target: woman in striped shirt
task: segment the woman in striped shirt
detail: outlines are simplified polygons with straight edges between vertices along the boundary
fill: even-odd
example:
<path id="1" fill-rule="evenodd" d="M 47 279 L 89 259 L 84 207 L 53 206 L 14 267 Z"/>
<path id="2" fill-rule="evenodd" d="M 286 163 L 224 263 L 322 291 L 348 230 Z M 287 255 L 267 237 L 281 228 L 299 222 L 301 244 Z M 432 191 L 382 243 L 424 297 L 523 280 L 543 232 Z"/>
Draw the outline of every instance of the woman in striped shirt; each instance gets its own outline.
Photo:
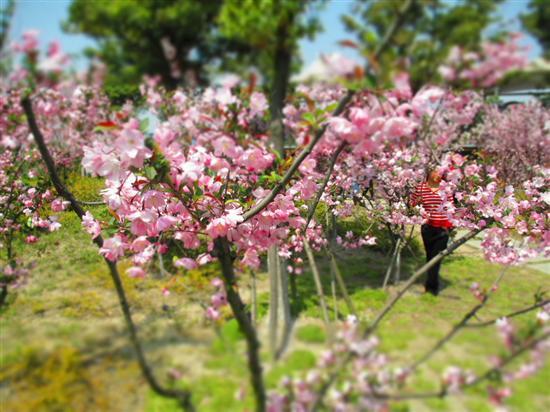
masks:
<path id="1" fill-rule="evenodd" d="M 411 201 L 411 206 L 421 205 L 427 214 L 427 219 L 421 228 L 421 232 L 426 254 L 427 261 L 429 261 L 439 253 L 446 249 L 449 236 L 449 232 L 453 227 L 444 208 L 444 200 L 448 200 L 452 201 L 452 199 L 445 199 L 446 195 L 439 189 L 442 178 L 441 174 L 437 169 L 428 170 L 426 181 L 418 185 L 412 196 Z M 440 284 L 439 272 L 441 261 L 440 261 L 428 270 L 427 279 L 425 283 L 425 291 L 434 295 L 439 294 L 439 282 Z"/>

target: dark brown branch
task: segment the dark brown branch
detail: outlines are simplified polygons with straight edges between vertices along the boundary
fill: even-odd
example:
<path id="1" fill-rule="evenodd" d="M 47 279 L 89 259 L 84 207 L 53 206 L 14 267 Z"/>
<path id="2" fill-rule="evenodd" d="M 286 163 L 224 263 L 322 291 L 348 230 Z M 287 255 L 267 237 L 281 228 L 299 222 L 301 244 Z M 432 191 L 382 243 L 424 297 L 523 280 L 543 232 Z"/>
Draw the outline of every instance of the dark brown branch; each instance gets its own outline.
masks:
<path id="1" fill-rule="evenodd" d="M 314 215 L 319 202 L 329 181 L 331 176 L 337 159 L 342 150 L 347 146 L 347 142 L 343 141 L 338 147 L 332 156 L 330 160 L 329 167 L 325 175 L 323 182 L 321 186 L 317 192 L 315 199 L 309 210 L 305 228 L 307 228 Z"/>
<path id="2" fill-rule="evenodd" d="M 325 125 L 320 128 L 308 145 L 304 148 L 296 158 L 279 183 L 272 189 L 270 193 L 255 206 L 243 214 L 244 221 L 246 221 L 253 217 L 264 209 L 275 199 L 276 195 L 282 191 L 289 182 L 298 168 L 311 152 L 315 146 L 325 133 L 327 126 Z M 337 116 L 343 112 L 355 93 L 355 92 L 350 89 L 340 102 L 337 108 L 333 113 L 332 116 Z"/>
<path id="3" fill-rule="evenodd" d="M 248 367 L 251 374 L 250 378 L 256 400 L 256 412 L 264 412 L 266 409 L 266 396 L 261 362 L 259 353 L 260 345 L 254 326 L 245 309 L 245 306 L 238 292 L 238 287 L 234 271 L 230 248 L 227 237 L 217 238 L 214 242 L 217 256 L 220 262 L 227 296 L 227 300 L 238 323 L 245 337 L 247 345 Z"/>
<path id="4" fill-rule="evenodd" d="M 141 371 L 147 382 L 153 391 L 160 395 L 178 400 L 181 405 L 185 410 L 194 411 L 194 408 L 191 402 L 191 393 L 187 391 L 176 390 L 162 387 L 156 379 L 147 361 L 133 321 L 129 306 L 120 275 L 117 268 L 116 263 L 105 259 L 107 265 L 116 290 L 127 328 L 130 334 L 130 339 L 135 351 Z M 21 103 L 26 115 L 29 127 L 40 152 L 42 158 L 47 167 L 50 178 L 58 194 L 69 202 L 73 210 L 81 220 L 85 213 L 78 202 L 60 179 L 56 169 L 54 161 L 47 147 L 43 136 L 36 122 L 35 116 L 32 108 L 32 104 L 29 97 L 24 97 Z M 100 249 L 103 245 L 103 239 L 101 235 L 96 237 L 93 241 Z"/>
<path id="5" fill-rule="evenodd" d="M 77 200 L 77 204 L 78 203 L 85 206 L 93 206 L 104 205 L 106 204 L 105 201 L 85 201 Z"/>

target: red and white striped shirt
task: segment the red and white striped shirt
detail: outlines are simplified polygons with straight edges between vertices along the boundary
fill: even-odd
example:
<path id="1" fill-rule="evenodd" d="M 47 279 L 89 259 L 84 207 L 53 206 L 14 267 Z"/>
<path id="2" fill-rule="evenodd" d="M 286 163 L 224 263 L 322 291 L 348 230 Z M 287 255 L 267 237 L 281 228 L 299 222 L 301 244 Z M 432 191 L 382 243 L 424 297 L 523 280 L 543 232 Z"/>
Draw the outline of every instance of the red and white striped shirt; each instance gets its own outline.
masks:
<path id="1" fill-rule="evenodd" d="M 448 215 L 443 206 L 444 199 L 441 197 L 439 189 L 435 190 L 431 188 L 424 182 L 417 186 L 417 187 L 411 198 L 411 204 L 414 206 L 421 205 L 428 214 L 427 224 L 435 227 L 452 228 L 452 224 L 448 219 Z M 452 197 L 448 196 L 447 200 L 452 202 Z"/>

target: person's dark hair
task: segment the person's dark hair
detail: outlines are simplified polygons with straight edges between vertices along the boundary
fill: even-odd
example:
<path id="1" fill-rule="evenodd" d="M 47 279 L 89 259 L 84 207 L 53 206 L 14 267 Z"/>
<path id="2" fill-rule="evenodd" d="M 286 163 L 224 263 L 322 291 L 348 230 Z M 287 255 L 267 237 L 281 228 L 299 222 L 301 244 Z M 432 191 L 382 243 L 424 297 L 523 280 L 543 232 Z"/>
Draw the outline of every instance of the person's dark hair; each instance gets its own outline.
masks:
<path id="1" fill-rule="evenodd" d="M 426 165 L 425 170 L 425 181 L 428 181 L 430 174 L 437 169 L 438 165 L 433 163 L 430 163 Z"/>

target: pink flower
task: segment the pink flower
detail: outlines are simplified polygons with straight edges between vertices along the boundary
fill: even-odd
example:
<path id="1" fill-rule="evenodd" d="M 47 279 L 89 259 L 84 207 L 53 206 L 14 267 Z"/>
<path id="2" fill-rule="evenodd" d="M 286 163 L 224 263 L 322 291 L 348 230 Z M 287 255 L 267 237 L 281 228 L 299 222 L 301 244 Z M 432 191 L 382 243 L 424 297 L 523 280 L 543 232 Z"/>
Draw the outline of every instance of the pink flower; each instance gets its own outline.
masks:
<path id="1" fill-rule="evenodd" d="M 226 291 L 222 291 L 215 294 L 211 297 L 211 303 L 213 307 L 217 309 L 227 304 L 227 300 L 225 292 Z"/>
<path id="2" fill-rule="evenodd" d="M 256 249 L 252 248 L 246 250 L 244 256 L 242 260 L 242 263 L 252 268 L 257 269 L 260 265 L 260 260 Z"/>
<path id="3" fill-rule="evenodd" d="M 212 146 L 213 146 L 215 150 L 214 152 L 217 156 L 224 155 L 230 158 L 234 159 L 238 158 L 241 152 L 242 152 L 242 148 L 237 145 L 234 139 L 227 136 L 222 136 L 212 142 Z"/>
<path id="4" fill-rule="evenodd" d="M 178 221 L 176 217 L 168 215 L 164 215 L 159 218 L 156 223 L 156 227 L 157 231 L 161 232 L 166 230 L 170 228 L 175 225 Z"/>
<path id="5" fill-rule="evenodd" d="M 468 177 L 476 175 L 480 169 L 478 165 L 474 164 L 468 164 L 464 169 L 464 175 Z"/>
<path id="6" fill-rule="evenodd" d="M 33 235 L 30 235 L 26 237 L 25 242 L 29 244 L 32 244 L 38 242 L 38 238 L 37 237 Z"/>
<path id="7" fill-rule="evenodd" d="M 52 211 L 57 212 L 59 212 L 65 210 L 66 208 L 70 203 L 67 201 L 62 201 L 64 200 L 60 198 L 56 198 L 58 199 L 53 200 L 51 205 Z"/>
<path id="8" fill-rule="evenodd" d="M 255 148 L 246 150 L 240 158 L 239 163 L 246 167 L 250 171 L 254 171 L 259 172 L 264 170 L 271 166 L 275 157 L 269 153 L 264 153 L 261 149 Z"/>
<path id="9" fill-rule="evenodd" d="M 339 117 L 332 117 L 329 121 L 329 125 L 330 129 L 337 137 L 350 143 L 357 143 L 361 139 L 361 135 L 359 129 L 352 123 L 346 119 Z"/>
<path id="10" fill-rule="evenodd" d="M 92 214 L 91 214 L 88 210 L 82 218 L 82 225 L 89 234 L 92 235 L 92 239 L 93 239 L 97 238 L 100 234 L 101 233 L 101 229 L 99 224 L 94 218 Z"/>
<path id="11" fill-rule="evenodd" d="M 135 266 L 131 267 L 126 270 L 126 274 L 130 277 L 135 278 L 144 278 L 146 274 L 145 275 L 145 271 L 140 267 L 138 266 Z"/>
<path id="12" fill-rule="evenodd" d="M 214 239 L 218 237 L 226 236 L 229 230 L 236 227 L 238 223 L 243 222 L 242 211 L 242 207 L 227 210 L 225 215 L 214 219 L 210 222 L 206 228 L 206 231 L 209 236 Z"/>
<path id="13" fill-rule="evenodd" d="M 37 50 L 38 46 L 38 38 L 39 32 L 36 30 L 29 30 L 25 32 L 24 32 L 22 36 L 23 38 L 23 44 L 19 45 L 20 49 L 19 50 L 25 53 L 29 53 L 34 51 Z"/>
<path id="14" fill-rule="evenodd" d="M 199 266 L 198 265 L 197 262 L 193 259 L 185 257 L 175 260 L 174 265 L 177 267 L 182 267 L 188 270 L 195 269 Z"/>
<path id="15" fill-rule="evenodd" d="M 224 285 L 223 281 L 219 278 L 215 278 L 211 280 L 211 285 L 216 288 L 220 288 L 224 286 Z"/>
<path id="16" fill-rule="evenodd" d="M 120 154 L 120 159 L 123 164 L 129 166 L 138 167 L 138 168 L 142 167 L 145 159 L 151 157 L 152 153 L 145 145 L 145 140 L 143 135 L 139 129 L 137 129 L 138 123 L 130 121 L 124 128 L 115 142 L 115 146 Z"/>
<path id="17" fill-rule="evenodd" d="M 220 312 L 216 309 L 212 307 L 208 307 L 206 310 L 205 315 L 207 318 L 213 321 L 216 321 L 220 319 L 221 317 L 221 316 Z"/>
<path id="18" fill-rule="evenodd" d="M 114 154 L 112 149 L 108 148 L 102 143 L 97 140 L 93 142 L 92 147 L 86 146 L 83 148 L 84 154 L 82 161 L 82 165 L 86 171 L 94 175 L 103 177 L 114 178 L 118 177 L 121 170 L 120 160 Z"/>
<path id="19" fill-rule="evenodd" d="M 118 235 L 116 235 L 111 238 L 105 240 L 102 248 L 100 248 L 100 253 L 107 259 L 113 262 L 115 261 L 124 255 L 124 244 L 121 237 Z"/>
<path id="20" fill-rule="evenodd" d="M 384 133 L 391 139 L 399 138 L 399 137 L 412 135 L 417 125 L 408 118 L 400 117 L 392 117 L 385 122 L 384 129 Z"/>
<path id="21" fill-rule="evenodd" d="M 394 78 L 395 89 L 395 93 L 396 97 L 405 100 L 409 100 L 412 96 L 412 92 L 410 84 L 410 77 L 408 73 L 404 72 L 399 72 Z"/>
<path id="22" fill-rule="evenodd" d="M 138 236 L 132 243 L 130 247 L 130 249 L 134 252 L 140 252 L 147 248 L 150 244 L 150 242 L 148 241 L 146 236 Z"/>
<path id="23" fill-rule="evenodd" d="M 250 104 L 251 114 L 253 115 L 257 114 L 261 114 L 268 109 L 268 103 L 264 93 L 254 92 L 250 97 Z"/>

